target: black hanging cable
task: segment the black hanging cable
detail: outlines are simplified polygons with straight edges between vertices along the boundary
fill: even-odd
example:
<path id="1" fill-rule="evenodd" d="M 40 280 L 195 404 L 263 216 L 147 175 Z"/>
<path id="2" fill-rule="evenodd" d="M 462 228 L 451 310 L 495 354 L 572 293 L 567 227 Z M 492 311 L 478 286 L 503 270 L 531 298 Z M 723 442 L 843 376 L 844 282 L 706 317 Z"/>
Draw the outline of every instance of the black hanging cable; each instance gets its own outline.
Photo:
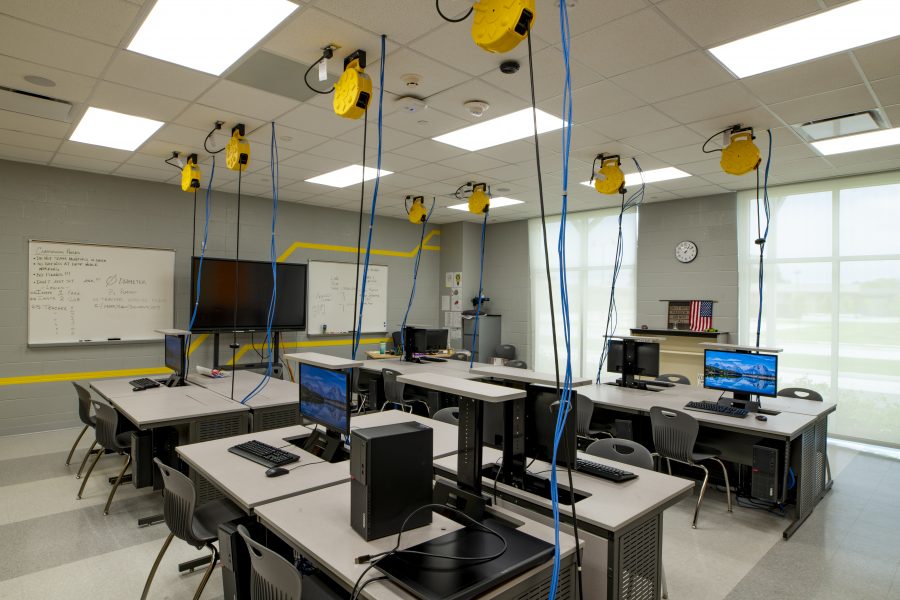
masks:
<path id="1" fill-rule="evenodd" d="M 552 275 L 550 270 L 545 211 L 537 120 L 532 43 L 529 31 L 527 38 L 530 88 L 534 131 L 534 139 L 542 233 L 545 262 L 545 272 L 547 280 L 552 334 L 556 390 L 557 400 L 561 397 L 558 347 L 553 297 Z M 583 598 L 582 569 L 582 560 L 575 502 L 570 503 L 572 515 L 574 532 L 576 540 L 576 558 L 579 598 Z M 572 483 L 571 466 L 567 466 L 570 489 L 574 491 Z"/>
<path id="2" fill-rule="evenodd" d="M 208 134 L 204 140 L 203 146 L 205 151 L 211 154 L 217 154 L 221 152 L 226 148 L 224 146 L 218 150 L 211 150 L 208 145 L 208 143 L 211 137 L 215 132 L 220 130 L 224 122 L 220 121 L 216 121 L 214 127 Z"/>
<path id="3" fill-rule="evenodd" d="M 722 148 L 716 148 L 709 150 L 706 148 L 710 141 L 712 141 L 715 137 L 727 132 L 731 131 L 735 128 L 729 127 L 717 132 L 708 138 L 704 143 L 701 148 L 704 153 L 709 153 L 722 152 Z"/>
<path id="4" fill-rule="evenodd" d="M 362 150 L 362 165 L 363 181 L 361 182 L 360 197 L 360 204 L 358 226 L 356 271 L 356 278 L 354 298 L 353 323 L 352 333 L 355 339 L 356 334 L 358 314 L 357 315 L 358 307 L 359 285 L 361 258 L 361 241 L 364 209 L 365 193 L 365 177 L 367 130 L 367 108 L 364 112 L 364 126 Z"/>
<path id="5" fill-rule="evenodd" d="M 239 288 L 238 282 L 239 264 L 240 231 L 242 170 L 239 164 L 238 175 L 236 231 L 236 247 L 234 265 L 234 295 L 233 318 L 233 338 L 231 346 L 232 354 L 231 400 L 234 400 L 234 396 L 235 376 L 237 368 L 236 362 L 237 336 L 237 321 L 238 305 L 237 307 Z"/>
<path id="6" fill-rule="evenodd" d="M 178 153 L 173 151 L 173 155 L 167 159 L 164 160 L 165 163 L 175 168 L 180 172 L 182 171 L 182 167 L 178 166 L 177 164 L 170 162 L 173 160 L 178 158 Z"/>
<path id="7" fill-rule="evenodd" d="M 194 188 L 193 207 L 193 220 L 192 243 L 192 257 L 196 255 L 196 232 L 197 210 L 197 188 Z"/>
<path id="8" fill-rule="evenodd" d="M 324 60 L 332 58 L 334 49 L 330 46 L 323 49 L 322 54 L 319 59 L 310 65 L 306 71 L 303 78 L 306 86 L 312 91 L 318 94 L 325 95 L 329 94 L 334 91 L 334 85 L 328 90 L 321 90 L 314 87 L 309 83 L 308 78 L 309 73 L 320 63 Z"/>
<path id="9" fill-rule="evenodd" d="M 458 23 L 463 21 L 469 17 L 472 13 L 474 9 L 473 7 L 470 7 L 468 11 L 463 15 L 459 17 L 453 18 L 449 17 L 442 12 L 440 5 L 440 0 L 435 0 L 435 6 L 438 13 L 443 20 L 453 23 Z"/>

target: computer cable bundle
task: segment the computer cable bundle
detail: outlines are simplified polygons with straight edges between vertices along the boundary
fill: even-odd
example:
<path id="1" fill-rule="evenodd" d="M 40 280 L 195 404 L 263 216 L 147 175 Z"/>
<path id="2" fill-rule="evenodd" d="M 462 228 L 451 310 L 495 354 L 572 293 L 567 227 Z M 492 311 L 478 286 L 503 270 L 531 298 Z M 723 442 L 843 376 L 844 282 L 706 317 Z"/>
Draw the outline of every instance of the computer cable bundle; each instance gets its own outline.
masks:
<path id="1" fill-rule="evenodd" d="M 423 222 L 421 228 L 420 240 L 414 264 L 414 269 L 412 281 L 412 285 L 407 308 L 402 322 L 400 340 L 401 338 L 401 357 L 404 353 L 405 336 L 404 334 L 409 314 L 415 298 L 416 290 L 417 276 L 424 244 L 425 235 L 428 222 L 433 212 L 435 205 L 435 199 L 433 199 L 432 205 Z"/>
<path id="2" fill-rule="evenodd" d="M 276 125 L 274 120 L 271 125 L 270 158 L 270 174 L 272 182 L 272 200 L 273 198 L 270 246 L 270 257 L 272 277 L 272 289 L 267 316 L 265 344 L 268 351 L 267 368 L 262 379 L 253 390 L 249 392 L 240 403 L 245 404 L 265 388 L 271 376 L 273 369 L 274 352 L 272 334 L 272 327 L 276 310 L 277 296 L 277 258 L 276 229 L 278 210 L 279 159 L 276 135 Z"/>
<path id="3" fill-rule="evenodd" d="M 356 251 L 356 275 L 354 295 L 353 318 L 353 325 L 352 332 L 354 336 L 357 329 L 357 314 L 359 298 L 360 276 L 361 258 L 362 252 L 361 245 L 365 195 L 365 179 L 360 184 L 360 198 L 358 220 L 358 225 Z M 363 128 L 362 161 L 362 172 L 365 173 L 366 163 L 367 133 L 368 110 L 366 109 L 363 116 L 364 121 Z"/>
<path id="4" fill-rule="evenodd" d="M 770 205 L 768 195 L 768 182 L 772 153 L 772 136 L 771 129 L 767 130 L 768 138 L 768 151 L 764 177 L 762 202 L 766 223 L 764 231 L 761 231 L 760 196 L 759 191 L 759 172 L 757 168 L 757 215 L 758 237 L 755 242 L 759 247 L 758 289 L 759 295 L 756 334 L 756 346 L 760 347 L 763 304 L 764 298 L 763 294 L 764 284 L 764 252 L 770 225 Z"/>
<path id="5" fill-rule="evenodd" d="M 478 337 L 479 321 L 483 297 L 483 285 L 484 265 L 485 249 L 486 227 L 489 212 L 485 210 L 482 223 L 480 243 L 480 269 L 478 295 L 473 330 L 473 336 L 470 357 L 470 368 L 474 366 L 476 347 Z"/>
<path id="6" fill-rule="evenodd" d="M 215 155 L 213 155 L 210 176 L 205 195 L 205 213 L 203 235 L 198 265 L 195 289 L 195 301 L 187 329 L 191 333 L 196 319 L 200 299 L 202 275 L 203 263 L 207 247 L 211 209 L 211 194 L 215 173 L 215 168 L 216 164 Z M 185 375 L 186 377 L 189 365 L 189 356 L 191 341 L 191 334 L 189 332 L 186 343 L 188 349 L 186 353 Z M 195 207 L 194 211 L 196 220 L 196 191 L 195 194 Z M 192 246 L 192 253 L 195 251 Z"/>
<path id="7" fill-rule="evenodd" d="M 386 42 L 386 35 L 382 34 L 381 39 L 379 94 L 379 103 L 377 127 L 378 142 L 377 147 L 377 161 L 375 182 L 371 206 L 367 244 L 359 299 L 358 324 L 354 333 L 354 339 L 352 349 L 352 358 L 355 360 L 360 343 L 365 301 L 366 282 L 370 258 L 375 216 L 380 180 L 382 154 L 384 89 Z"/>
<path id="8" fill-rule="evenodd" d="M 238 169 L 237 197 L 236 230 L 236 246 L 234 264 L 234 295 L 233 318 L 233 338 L 230 347 L 232 351 L 232 362 L 231 392 L 230 397 L 234 401 L 234 395 L 235 379 L 234 374 L 236 370 L 236 351 L 238 347 L 237 338 L 237 318 L 238 306 L 237 302 L 239 291 L 238 287 L 239 279 L 240 222 L 241 210 L 241 197 L 242 169 Z"/>
<path id="9" fill-rule="evenodd" d="M 455 508 L 442 504 L 431 503 L 418 507 L 409 513 L 401 525 L 395 545 L 391 550 L 371 555 L 358 556 L 355 560 L 356 564 L 370 563 L 357 579 L 351 592 L 350 600 L 356 600 L 359 596 L 363 587 L 372 581 L 379 580 L 382 578 L 369 580 L 360 586 L 360 583 L 365 575 L 383 559 L 394 554 L 402 554 L 423 556 L 463 562 L 486 562 L 497 559 L 504 554 L 508 548 L 507 540 L 499 533 L 463 512 Z M 491 554 L 480 556 L 461 556 L 440 554 L 404 549 L 400 549 L 401 538 L 410 519 L 422 510 L 445 511 L 452 513 L 476 528 L 500 540 L 503 548 Z"/>

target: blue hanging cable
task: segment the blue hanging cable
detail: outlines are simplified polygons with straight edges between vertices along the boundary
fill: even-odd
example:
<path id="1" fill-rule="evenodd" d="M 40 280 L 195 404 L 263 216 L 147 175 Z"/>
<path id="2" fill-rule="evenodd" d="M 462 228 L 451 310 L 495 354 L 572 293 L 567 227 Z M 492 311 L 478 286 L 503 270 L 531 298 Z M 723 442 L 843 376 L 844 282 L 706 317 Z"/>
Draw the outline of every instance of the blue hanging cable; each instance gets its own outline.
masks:
<path id="1" fill-rule="evenodd" d="M 425 234 L 427 225 L 435 205 L 435 201 L 433 198 L 432 206 L 425 219 L 422 224 L 420 239 L 414 265 L 414 270 L 411 291 L 406 311 L 402 323 L 400 331 L 405 332 L 407 321 L 415 297 L 417 277 L 420 261 L 423 250 Z M 401 332 L 401 356 L 405 355 L 404 341 L 405 336 Z"/>
<path id="2" fill-rule="evenodd" d="M 186 348 L 184 360 L 184 377 L 188 375 L 191 341 L 193 328 L 197 315 L 200 298 L 203 262 L 207 245 L 211 210 L 211 193 L 215 172 L 215 155 L 212 155 L 212 163 L 209 180 L 205 196 L 205 216 L 204 223 L 203 238 L 199 260 L 195 288 L 195 300 L 188 326 L 188 333 L 186 341 Z"/>
<path id="3" fill-rule="evenodd" d="M 764 231 L 761 236 L 756 242 L 760 247 L 758 275 L 758 309 L 756 333 L 756 347 L 760 347 L 761 337 L 761 327 L 763 307 L 764 269 L 764 254 L 765 246 L 769 232 L 770 220 L 770 207 L 768 195 L 768 182 L 772 152 L 772 136 L 771 129 L 767 130 L 768 136 L 768 152 L 765 170 L 763 188 L 763 204 L 766 223 Z"/>
<path id="4" fill-rule="evenodd" d="M 483 283 L 484 265 L 485 247 L 486 225 L 488 214 L 487 209 L 484 214 L 481 233 L 480 258 L 480 271 L 478 295 L 473 332 L 473 338 L 470 357 L 470 368 L 474 366 L 474 362 L 479 326 L 479 317 L 481 309 L 483 294 Z"/>
<path id="5" fill-rule="evenodd" d="M 377 156 L 376 175 L 371 207 L 369 228 L 360 295 L 359 300 L 358 325 L 354 334 L 354 339 L 352 347 L 352 358 L 355 360 L 360 343 L 361 333 L 363 326 L 363 316 L 365 301 L 366 283 L 370 257 L 376 207 L 380 181 L 382 149 L 383 102 L 386 41 L 386 35 L 382 34 L 381 39 L 381 45 L 379 91 L 379 104 L 377 124 Z"/>
<path id="6" fill-rule="evenodd" d="M 240 403 L 244 404 L 261 392 L 266 386 L 272 375 L 274 354 L 272 335 L 272 328 L 276 309 L 277 295 L 277 262 L 276 229 L 278 209 L 278 187 L 279 169 L 278 164 L 279 160 L 276 136 L 276 124 L 272 121 L 271 128 L 270 157 L 270 172 L 272 183 L 272 195 L 273 199 L 270 246 L 270 256 L 272 279 L 272 290 L 267 315 L 265 345 L 268 352 L 267 368 L 263 378 L 254 389 L 249 392 Z"/>

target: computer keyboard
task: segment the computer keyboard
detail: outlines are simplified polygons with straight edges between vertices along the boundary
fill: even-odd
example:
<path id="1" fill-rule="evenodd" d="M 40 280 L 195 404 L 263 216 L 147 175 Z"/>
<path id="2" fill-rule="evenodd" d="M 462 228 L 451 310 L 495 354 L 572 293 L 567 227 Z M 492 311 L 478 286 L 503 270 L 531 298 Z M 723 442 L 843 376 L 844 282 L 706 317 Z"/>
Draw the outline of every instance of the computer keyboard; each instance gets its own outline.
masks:
<path id="1" fill-rule="evenodd" d="M 158 387 L 160 386 L 160 383 L 152 379 L 148 378 L 141 378 L 129 381 L 129 383 L 134 389 L 134 391 L 141 391 L 147 389 Z"/>
<path id="2" fill-rule="evenodd" d="M 447 362 L 447 359 L 440 358 L 428 356 L 420 356 L 421 360 L 429 362 Z"/>
<path id="3" fill-rule="evenodd" d="M 595 476 L 618 483 L 634 479 L 638 477 L 636 474 L 606 465 L 583 459 L 577 459 L 576 464 L 576 470 L 583 473 Z"/>
<path id="4" fill-rule="evenodd" d="M 704 401 L 698 402 L 692 401 L 685 405 L 685 410 L 691 410 L 711 413 L 738 418 L 745 418 L 748 414 L 748 410 L 720 404 L 713 402 Z"/>
<path id="5" fill-rule="evenodd" d="M 675 384 L 670 382 L 655 380 L 643 380 L 648 385 L 670 388 L 675 386 Z"/>
<path id="6" fill-rule="evenodd" d="M 229 448 L 230 452 L 269 468 L 283 465 L 299 461 L 299 456 L 261 442 L 252 440 Z"/>

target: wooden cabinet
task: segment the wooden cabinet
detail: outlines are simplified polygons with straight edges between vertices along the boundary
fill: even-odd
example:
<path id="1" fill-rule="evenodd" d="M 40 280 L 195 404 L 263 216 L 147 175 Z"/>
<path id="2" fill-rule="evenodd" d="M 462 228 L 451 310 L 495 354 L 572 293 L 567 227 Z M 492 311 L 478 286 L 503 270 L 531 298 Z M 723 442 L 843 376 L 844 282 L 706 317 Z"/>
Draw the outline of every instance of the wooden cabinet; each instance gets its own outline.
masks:
<path id="1" fill-rule="evenodd" d="M 685 330 L 657 329 L 647 329 L 631 328 L 631 336 L 648 336 L 665 338 L 660 344 L 660 373 L 674 373 L 683 375 L 688 377 L 693 385 L 698 385 L 698 379 L 702 379 L 704 348 L 698 344 L 705 343 L 728 343 L 729 337 L 729 332 L 700 332 Z"/>

